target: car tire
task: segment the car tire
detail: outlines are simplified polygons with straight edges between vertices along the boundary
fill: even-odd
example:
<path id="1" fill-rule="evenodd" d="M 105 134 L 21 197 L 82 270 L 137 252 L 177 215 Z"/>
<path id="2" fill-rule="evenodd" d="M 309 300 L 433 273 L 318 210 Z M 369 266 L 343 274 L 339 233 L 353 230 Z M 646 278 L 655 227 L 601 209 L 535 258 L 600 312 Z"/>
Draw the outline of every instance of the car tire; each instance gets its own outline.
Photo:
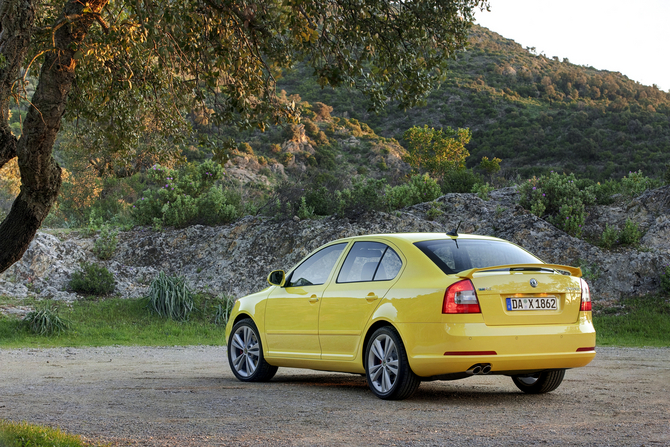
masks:
<path id="1" fill-rule="evenodd" d="M 379 398 L 387 400 L 400 400 L 410 397 L 416 390 L 420 384 L 421 380 L 410 368 L 405 349 L 400 336 L 394 328 L 386 326 L 378 329 L 373 333 L 366 347 L 365 358 L 365 366 L 367 383 L 372 392 Z"/>
<path id="2" fill-rule="evenodd" d="M 565 369 L 559 370 L 549 370 L 529 375 L 520 375 L 512 376 L 512 379 L 515 385 L 523 392 L 529 394 L 540 394 L 550 392 L 556 389 L 561 384 L 565 374 Z"/>
<path id="3" fill-rule="evenodd" d="M 231 370 L 237 379 L 244 382 L 259 382 L 268 381 L 276 374 L 278 367 L 268 364 L 264 359 L 261 341 L 257 327 L 250 318 L 246 318 L 235 323 L 232 329 L 228 344 L 228 359 Z"/>

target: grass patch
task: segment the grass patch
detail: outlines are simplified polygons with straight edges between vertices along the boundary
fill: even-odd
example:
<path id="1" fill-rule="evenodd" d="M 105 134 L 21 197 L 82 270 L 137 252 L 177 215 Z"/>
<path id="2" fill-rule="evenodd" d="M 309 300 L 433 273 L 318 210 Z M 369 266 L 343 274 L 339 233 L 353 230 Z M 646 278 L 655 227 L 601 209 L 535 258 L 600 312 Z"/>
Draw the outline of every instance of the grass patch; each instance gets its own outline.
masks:
<path id="1" fill-rule="evenodd" d="M 150 312 L 147 299 L 131 299 L 107 298 L 80 300 L 68 305 L 61 305 L 60 315 L 69 321 L 71 330 L 48 337 L 42 336 L 28 332 L 20 319 L 12 317 L 0 317 L 0 348 L 38 347 L 42 348 L 53 347 L 102 346 L 117 345 L 165 346 L 186 345 L 225 345 L 224 331 L 227 318 L 221 318 L 221 306 L 226 306 L 226 298 L 212 298 L 201 295 L 195 295 L 194 302 L 195 308 L 191 314 L 189 321 L 179 322 L 159 317 Z M 35 305 L 35 301 L 21 300 L 20 305 Z"/>
<path id="2" fill-rule="evenodd" d="M 79 447 L 92 446 L 96 445 L 85 440 L 79 436 L 67 434 L 59 430 L 43 426 L 36 425 L 23 422 L 18 423 L 0 420 L 0 447 Z"/>
<path id="3" fill-rule="evenodd" d="M 644 297 L 628 298 L 621 300 L 620 305 L 605 309 L 595 309 L 594 322 L 597 338 L 597 345 L 606 346 L 641 347 L 645 346 L 654 347 L 670 347 L 670 298 L 662 296 L 648 296 Z"/>

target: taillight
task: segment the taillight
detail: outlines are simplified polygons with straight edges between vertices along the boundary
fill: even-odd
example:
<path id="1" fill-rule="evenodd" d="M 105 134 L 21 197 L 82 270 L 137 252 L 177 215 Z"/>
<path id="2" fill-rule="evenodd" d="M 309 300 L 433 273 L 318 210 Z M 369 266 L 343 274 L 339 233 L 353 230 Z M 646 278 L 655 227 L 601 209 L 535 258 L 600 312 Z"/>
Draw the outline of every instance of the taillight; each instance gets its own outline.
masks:
<path id="1" fill-rule="evenodd" d="M 592 311 L 592 306 L 591 299 L 589 287 L 586 281 L 582 278 L 580 278 L 581 290 L 581 300 L 580 311 Z"/>
<path id="2" fill-rule="evenodd" d="M 470 280 L 466 279 L 453 284 L 447 288 L 443 302 L 443 313 L 446 314 L 473 313 L 481 313 L 481 312 L 474 286 Z"/>

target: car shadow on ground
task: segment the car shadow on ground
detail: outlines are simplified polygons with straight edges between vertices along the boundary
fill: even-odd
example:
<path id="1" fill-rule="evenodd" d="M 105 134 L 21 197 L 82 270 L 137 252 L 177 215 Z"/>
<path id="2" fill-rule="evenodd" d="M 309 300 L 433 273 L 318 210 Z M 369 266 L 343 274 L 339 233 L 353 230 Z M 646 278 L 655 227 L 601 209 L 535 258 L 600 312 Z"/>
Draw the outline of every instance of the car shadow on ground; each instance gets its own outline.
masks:
<path id="1" fill-rule="evenodd" d="M 512 400 L 538 399 L 538 395 L 527 395 L 517 390 L 512 383 L 511 379 L 505 378 L 510 382 L 508 387 L 503 383 L 484 383 L 466 380 L 452 381 L 435 381 L 423 382 L 414 394 L 407 401 L 442 401 L 446 399 L 457 399 L 462 403 L 472 402 L 485 403 L 489 401 Z M 373 400 L 377 400 L 368 387 L 365 377 L 357 374 L 329 373 L 325 374 L 321 373 L 312 374 L 302 372 L 297 375 L 278 375 L 269 382 L 265 383 L 241 383 L 234 380 L 226 381 L 226 386 L 229 387 L 242 385 L 242 388 L 249 387 L 249 389 L 258 390 L 268 386 L 274 389 L 291 388 L 290 392 L 294 393 L 321 388 L 325 391 L 337 389 L 335 392 L 351 396 L 366 396 Z M 543 396 L 549 397 L 551 393 Z"/>

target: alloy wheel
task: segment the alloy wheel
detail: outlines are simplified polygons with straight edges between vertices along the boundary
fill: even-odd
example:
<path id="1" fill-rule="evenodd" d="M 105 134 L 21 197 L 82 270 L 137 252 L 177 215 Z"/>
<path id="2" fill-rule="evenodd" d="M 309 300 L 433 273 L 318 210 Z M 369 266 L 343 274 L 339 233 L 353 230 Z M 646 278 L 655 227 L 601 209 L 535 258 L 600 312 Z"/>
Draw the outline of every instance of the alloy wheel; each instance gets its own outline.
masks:
<path id="1" fill-rule="evenodd" d="M 257 336 L 251 327 L 245 325 L 238 328 L 233 335 L 231 344 L 232 346 L 231 355 L 232 365 L 237 373 L 243 377 L 250 377 L 255 371 L 258 366 L 260 358 L 260 347 Z"/>
<path id="2" fill-rule="evenodd" d="M 372 341 L 371 348 L 368 355 L 369 375 L 371 383 L 379 393 L 385 394 L 390 392 L 395 384 L 398 376 L 399 367 L 398 352 L 397 348 L 391 337 L 385 334 L 381 334 Z"/>

